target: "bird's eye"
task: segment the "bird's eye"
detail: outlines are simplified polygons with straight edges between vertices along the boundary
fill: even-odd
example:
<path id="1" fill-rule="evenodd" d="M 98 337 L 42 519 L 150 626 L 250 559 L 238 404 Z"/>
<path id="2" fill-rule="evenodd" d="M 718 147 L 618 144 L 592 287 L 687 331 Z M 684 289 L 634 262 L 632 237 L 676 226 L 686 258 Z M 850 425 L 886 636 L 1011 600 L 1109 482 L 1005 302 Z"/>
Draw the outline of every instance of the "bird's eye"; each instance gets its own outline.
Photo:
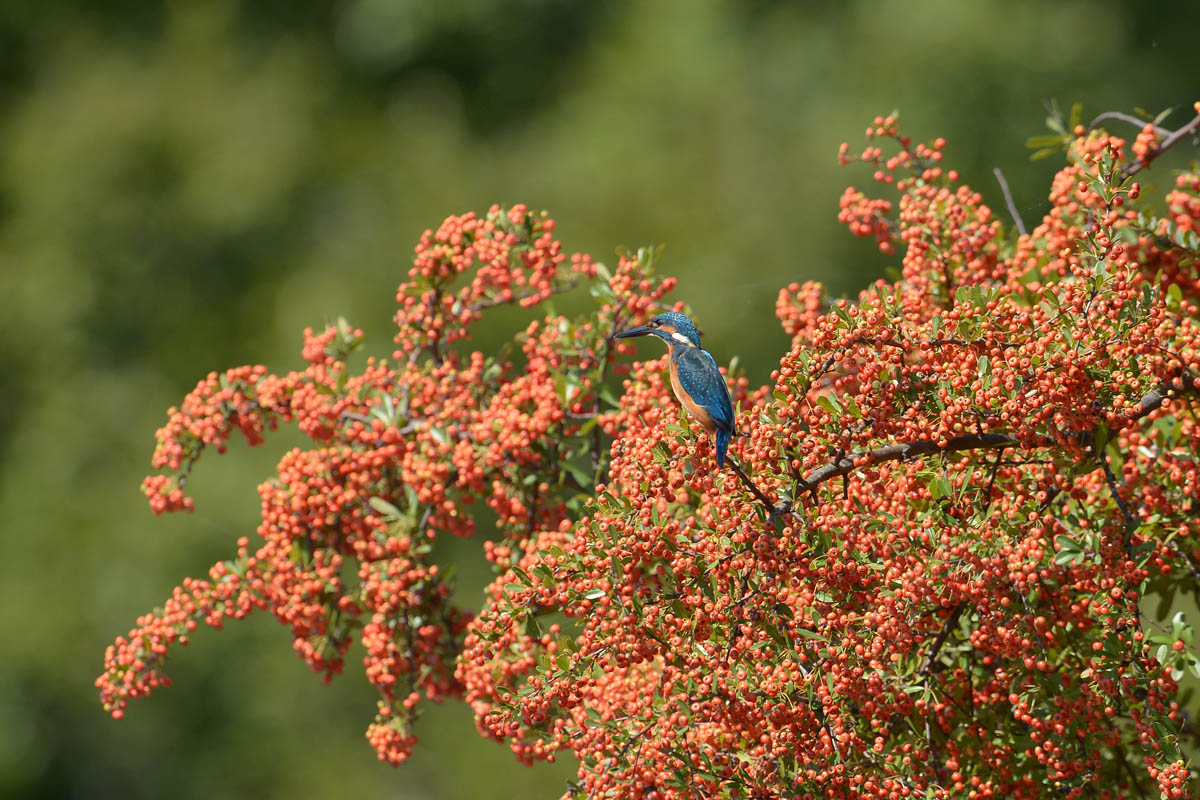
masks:
<path id="1" fill-rule="evenodd" d="M 648 323 L 650 327 L 659 327 L 661 323 L 656 320 L 652 320 Z"/>

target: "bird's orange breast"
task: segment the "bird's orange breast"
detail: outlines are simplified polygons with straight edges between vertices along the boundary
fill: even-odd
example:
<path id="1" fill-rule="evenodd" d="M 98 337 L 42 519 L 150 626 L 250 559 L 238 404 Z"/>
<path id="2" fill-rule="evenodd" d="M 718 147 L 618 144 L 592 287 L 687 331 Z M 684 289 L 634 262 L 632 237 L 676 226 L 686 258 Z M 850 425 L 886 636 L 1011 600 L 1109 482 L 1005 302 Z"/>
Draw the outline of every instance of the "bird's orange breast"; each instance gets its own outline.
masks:
<path id="1" fill-rule="evenodd" d="M 711 415 L 706 408 L 696 403 L 684 389 L 679 380 L 677 366 L 672 358 L 670 373 L 671 384 L 675 395 L 688 412 L 703 425 L 708 432 L 714 432 L 715 424 Z"/>

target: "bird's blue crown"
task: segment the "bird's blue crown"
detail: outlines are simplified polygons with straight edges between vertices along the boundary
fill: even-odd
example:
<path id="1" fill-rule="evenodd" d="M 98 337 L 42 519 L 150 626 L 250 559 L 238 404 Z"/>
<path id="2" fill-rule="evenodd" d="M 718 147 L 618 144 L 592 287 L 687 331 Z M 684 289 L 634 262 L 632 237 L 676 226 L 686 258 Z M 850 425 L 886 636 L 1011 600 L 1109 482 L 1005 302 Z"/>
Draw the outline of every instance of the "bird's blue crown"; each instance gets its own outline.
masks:
<path id="1" fill-rule="evenodd" d="M 655 316 L 651 321 L 651 326 L 660 329 L 664 328 L 671 329 L 687 339 L 694 347 L 700 347 L 700 332 L 691 318 L 681 312 L 668 312 Z M 664 339 L 670 336 L 670 332 L 664 331 L 665 335 L 656 331 L 651 331 Z"/>

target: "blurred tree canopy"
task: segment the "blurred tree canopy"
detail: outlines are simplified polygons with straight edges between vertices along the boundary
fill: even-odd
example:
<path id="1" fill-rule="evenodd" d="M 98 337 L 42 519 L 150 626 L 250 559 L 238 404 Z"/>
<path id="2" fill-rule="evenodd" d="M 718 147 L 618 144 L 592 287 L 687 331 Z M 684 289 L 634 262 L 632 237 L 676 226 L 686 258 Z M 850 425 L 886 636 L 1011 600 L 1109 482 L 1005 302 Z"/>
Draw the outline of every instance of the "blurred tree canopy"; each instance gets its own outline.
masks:
<path id="1" fill-rule="evenodd" d="M 556 796 L 571 765 L 526 771 L 504 749 L 475 736 L 467 708 L 455 706 L 424 720 L 417 757 L 400 771 L 379 766 L 361 738 L 370 687 L 352 674 L 324 689 L 284 647 L 262 645 L 284 635 L 267 619 L 252 620 L 181 655 L 171 667 L 177 687 L 115 725 L 99 707 L 92 684 L 105 645 L 183 577 L 255 527 L 259 498 L 241 488 L 268 471 L 287 441 L 204 465 L 194 478 L 199 512 L 188 519 L 153 519 L 137 488 L 165 410 L 210 370 L 259 361 L 284 370 L 297 363 L 301 328 L 343 314 L 366 331 L 371 352 L 389 353 L 394 294 L 420 232 L 450 213 L 516 201 L 553 211 L 565 242 L 607 260 L 616 246 L 666 242 L 665 270 L 676 275 L 715 352 L 740 358 L 759 384 L 787 346 L 772 314 L 777 290 L 792 280 L 822 279 L 836 292 L 854 292 L 888 263 L 834 223 L 841 188 L 861 178 L 836 167 L 837 144 L 855 138 L 874 115 L 900 109 L 916 137 L 943 135 L 967 179 L 998 209 L 1004 207 L 991 169 L 1002 167 L 1026 222 L 1040 219 L 1051 162 L 1030 162 L 1022 141 L 1043 132 L 1044 100 L 1084 103 L 1086 120 L 1103 111 L 1189 107 L 1197 91 L 1199 5 L 1162 2 L 783 2 L 516 0 L 384 0 L 169 3 L 13 0 L 0 6 L 0 357 L 0 492 L 6 547 L 0 593 L 10 654 L 0 676 L 0 794 L 11 796 L 304 796 L 337 791 L 417 797 Z M 477 596 L 486 573 L 477 542 L 447 542 L 445 558 L 459 563 L 460 592 Z"/>

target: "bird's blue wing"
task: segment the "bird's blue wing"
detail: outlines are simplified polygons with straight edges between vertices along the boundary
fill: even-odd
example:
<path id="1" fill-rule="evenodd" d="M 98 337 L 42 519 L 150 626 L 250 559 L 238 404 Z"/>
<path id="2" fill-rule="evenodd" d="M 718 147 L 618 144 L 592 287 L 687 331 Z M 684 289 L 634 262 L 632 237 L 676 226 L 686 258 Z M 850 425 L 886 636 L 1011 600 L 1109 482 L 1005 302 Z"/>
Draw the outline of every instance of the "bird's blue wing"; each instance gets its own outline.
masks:
<path id="1" fill-rule="evenodd" d="M 678 363 L 678 377 L 681 386 L 695 401 L 709 412 L 718 429 L 732 431 L 734 420 L 732 404 L 727 385 L 719 370 L 714 358 L 707 351 L 689 347 L 676 348 Z"/>

